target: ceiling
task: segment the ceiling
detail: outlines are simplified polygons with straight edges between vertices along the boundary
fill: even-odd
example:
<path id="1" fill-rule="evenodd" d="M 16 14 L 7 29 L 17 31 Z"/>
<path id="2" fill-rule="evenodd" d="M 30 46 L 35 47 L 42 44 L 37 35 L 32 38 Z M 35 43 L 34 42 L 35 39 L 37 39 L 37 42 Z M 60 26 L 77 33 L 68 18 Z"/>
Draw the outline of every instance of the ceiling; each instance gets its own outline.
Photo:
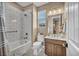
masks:
<path id="1" fill-rule="evenodd" d="M 38 7 L 44 5 L 48 3 L 49 2 L 16 2 L 23 7 L 25 7 L 33 3 L 35 5 Z"/>

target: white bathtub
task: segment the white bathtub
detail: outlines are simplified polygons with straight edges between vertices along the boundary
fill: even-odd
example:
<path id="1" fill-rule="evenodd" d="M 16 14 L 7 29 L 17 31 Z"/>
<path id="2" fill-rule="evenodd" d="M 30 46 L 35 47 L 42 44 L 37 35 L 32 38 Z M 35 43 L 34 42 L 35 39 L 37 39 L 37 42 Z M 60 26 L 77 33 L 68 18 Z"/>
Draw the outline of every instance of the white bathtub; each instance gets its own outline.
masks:
<path id="1" fill-rule="evenodd" d="M 31 41 L 27 41 L 29 42 L 24 43 L 26 42 L 22 43 L 24 42 L 16 42 L 12 44 L 10 44 L 9 49 L 9 55 L 12 56 L 21 56 L 26 53 L 27 53 L 27 52 L 32 46 L 32 45 Z"/>

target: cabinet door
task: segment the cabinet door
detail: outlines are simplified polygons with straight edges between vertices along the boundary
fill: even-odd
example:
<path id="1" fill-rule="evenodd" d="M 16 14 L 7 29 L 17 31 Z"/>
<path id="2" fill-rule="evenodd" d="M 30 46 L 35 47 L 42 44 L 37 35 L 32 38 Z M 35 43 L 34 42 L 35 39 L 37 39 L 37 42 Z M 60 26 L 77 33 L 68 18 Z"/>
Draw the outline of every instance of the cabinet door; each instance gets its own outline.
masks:
<path id="1" fill-rule="evenodd" d="M 62 46 L 58 45 L 54 45 L 57 47 L 55 47 L 56 51 L 56 55 L 59 56 L 65 56 L 66 54 L 66 48 Z"/>
<path id="2" fill-rule="evenodd" d="M 54 44 L 52 44 L 51 49 L 52 49 L 51 51 L 52 55 L 51 53 L 52 56 L 56 56 L 56 45 Z"/>
<path id="3" fill-rule="evenodd" d="M 52 54 L 52 47 L 51 49 L 52 45 L 53 44 L 48 43 L 44 44 L 47 45 L 45 47 L 45 51 L 46 55 L 51 56 Z"/>

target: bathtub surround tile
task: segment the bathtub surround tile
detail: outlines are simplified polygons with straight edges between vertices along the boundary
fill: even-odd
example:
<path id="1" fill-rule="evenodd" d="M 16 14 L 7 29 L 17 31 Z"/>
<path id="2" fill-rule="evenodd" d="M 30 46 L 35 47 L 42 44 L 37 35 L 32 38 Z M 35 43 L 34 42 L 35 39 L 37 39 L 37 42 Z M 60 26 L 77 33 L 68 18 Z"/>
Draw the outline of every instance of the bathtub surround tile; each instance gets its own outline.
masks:
<path id="1" fill-rule="evenodd" d="M 25 12 L 20 10 L 12 5 L 6 2 L 5 4 L 4 2 L 4 14 L 5 20 L 4 18 L 5 24 L 5 28 L 6 34 L 5 32 L 6 38 L 5 40 L 9 43 L 5 44 L 9 47 L 5 47 L 9 50 L 6 51 L 8 52 L 7 55 L 14 55 L 12 56 L 17 55 L 23 55 L 29 48 L 32 44 L 31 39 L 32 36 L 31 35 L 32 31 L 31 33 L 31 27 L 32 29 L 31 25 L 32 24 L 28 22 L 31 22 L 31 18 L 32 14 L 31 16 L 32 13 L 27 11 L 27 9 Z M 25 33 L 28 33 L 27 39 L 24 39 L 24 37 L 26 37 Z M 27 16 L 24 16 L 24 14 L 27 14 Z"/>
<path id="2" fill-rule="evenodd" d="M 31 48 L 22 56 L 34 56 L 33 53 L 33 49 Z"/>

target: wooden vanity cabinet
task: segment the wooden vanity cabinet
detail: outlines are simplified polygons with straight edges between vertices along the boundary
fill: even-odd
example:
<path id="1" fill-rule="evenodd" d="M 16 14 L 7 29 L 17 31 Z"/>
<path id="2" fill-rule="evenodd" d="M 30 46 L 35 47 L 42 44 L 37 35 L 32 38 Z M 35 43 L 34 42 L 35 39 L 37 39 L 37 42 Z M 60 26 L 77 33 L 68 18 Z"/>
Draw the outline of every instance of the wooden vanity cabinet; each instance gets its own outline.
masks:
<path id="1" fill-rule="evenodd" d="M 49 56 L 66 56 L 66 47 L 63 46 L 63 44 L 67 43 L 64 41 L 52 39 L 45 39 L 45 54 Z"/>

